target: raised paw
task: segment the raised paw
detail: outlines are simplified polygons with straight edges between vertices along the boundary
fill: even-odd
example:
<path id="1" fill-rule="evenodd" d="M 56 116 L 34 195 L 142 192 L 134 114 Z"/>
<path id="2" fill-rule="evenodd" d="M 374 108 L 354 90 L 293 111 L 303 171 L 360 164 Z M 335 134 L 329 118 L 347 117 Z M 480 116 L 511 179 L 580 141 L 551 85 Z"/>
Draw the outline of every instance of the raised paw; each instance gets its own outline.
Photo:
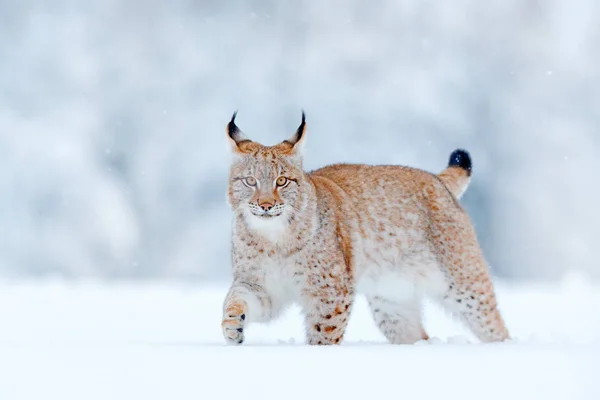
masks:
<path id="1" fill-rule="evenodd" d="M 234 312 L 225 312 L 222 323 L 223 334 L 228 344 L 242 344 L 244 340 L 244 327 L 246 315 L 243 313 L 239 314 Z"/>

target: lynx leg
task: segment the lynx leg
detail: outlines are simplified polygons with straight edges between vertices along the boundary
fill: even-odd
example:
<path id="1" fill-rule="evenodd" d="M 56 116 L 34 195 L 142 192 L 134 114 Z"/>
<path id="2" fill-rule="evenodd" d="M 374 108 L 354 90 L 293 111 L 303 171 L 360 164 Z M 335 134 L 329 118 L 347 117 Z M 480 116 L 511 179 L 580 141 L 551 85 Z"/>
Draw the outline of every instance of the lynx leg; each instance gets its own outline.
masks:
<path id="1" fill-rule="evenodd" d="M 260 286 L 246 282 L 234 282 L 229 291 L 224 302 L 223 309 L 222 329 L 224 337 L 228 344 L 242 344 L 244 340 L 244 328 L 247 323 L 255 321 L 263 322 L 270 320 L 271 310 L 271 302 L 270 298 L 263 290 Z"/>
<path id="2" fill-rule="evenodd" d="M 474 334 L 483 342 L 503 341 L 509 337 L 508 331 L 497 308 L 497 303 L 491 278 L 473 229 L 467 215 L 462 212 L 453 215 L 439 213 L 434 216 L 435 223 L 432 236 L 442 268 L 446 276 L 447 288 L 442 296 L 442 304 L 452 313 L 459 316 L 469 327 Z"/>
<path id="3" fill-rule="evenodd" d="M 310 278 L 315 283 L 310 285 L 305 294 L 304 306 L 307 343 L 311 345 L 332 345 L 341 343 L 347 326 L 354 298 L 354 290 L 347 281 L 347 279 L 327 273 L 323 273 L 315 272 Z"/>
<path id="4" fill-rule="evenodd" d="M 500 314 L 497 308 L 497 304 L 491 280 L 486 271 L 480 275 L 476 281 L 468 282 L 452 277 L 448 279 L 449 284 L 447 292 L 444 296 L 442 302 L 446 309 L 458 316 L 467 324 L 472 332 L 483 342 L 493 342 L 507 340 L 509 337 L 508 331 Z"/>
<path id="5" fill-rule="evenodd" d="M 347 325 L 352 305 L 353 299 L 349 297 L 334 300 L 328 297 L 324 297 L 316 301 L 319 302 L 313 306 L 311 310 L 306 313 L 305 319 L 307 343 L 311 345 L 324 345 L 341 344 Z"/>
<path id="6" fill-rule="evenodd" d="M 368 296 L 367 298 L 375 323 L 390 343 L 395 344 L 412 344 L 420 340 L 427 340 L 428 336 L 423 328 L 420 303 L 418 298 L 411 299 L 402 302 L 398 302 L 378 296 Z"/>

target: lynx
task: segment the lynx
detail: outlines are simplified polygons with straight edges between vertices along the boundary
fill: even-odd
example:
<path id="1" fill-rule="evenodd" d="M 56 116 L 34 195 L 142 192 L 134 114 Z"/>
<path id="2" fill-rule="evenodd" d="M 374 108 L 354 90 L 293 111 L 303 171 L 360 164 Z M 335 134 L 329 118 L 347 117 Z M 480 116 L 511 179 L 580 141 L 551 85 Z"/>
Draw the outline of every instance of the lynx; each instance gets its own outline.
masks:
<path id="1" fill-rule="evenodd" d="M 265 146 L 248 139 L 235 123 L 236 112 L 226 128 L 232 154 L 228 192 L 228 200 L 233 212 L 232 245 L 233 282 L 224 302 L 222 328 L 225 339 L 230 344 L 243 344 L 245 327 L 251 322 L 267 322 L 277 317 L 289 304 L 296 303 L 301 307 L 305 321 L 306 343 L 313 345 L 334 345 L 342 342 L 356 293 L 365 294 L 376 324 L 391 344 L 410 344 L 429 338 L 422 325 L 421 301 L 426 296 L 436 300 L 465 323 L 479 340 L 486 342 L 506 340 L 509 335 L 498 309 L 491 278 L 470 219 L 458 201 L 469 184 L 472 169 L 470 155 L 461 149 L 452 153 L 447 168 L 438 175 L 405 166 L 335 164 L 307 173 L 302 170 L 302 150 L 305 140 L 306 123 L 303 111 L 301 124 L 292 137 L 274 146 Z"/>

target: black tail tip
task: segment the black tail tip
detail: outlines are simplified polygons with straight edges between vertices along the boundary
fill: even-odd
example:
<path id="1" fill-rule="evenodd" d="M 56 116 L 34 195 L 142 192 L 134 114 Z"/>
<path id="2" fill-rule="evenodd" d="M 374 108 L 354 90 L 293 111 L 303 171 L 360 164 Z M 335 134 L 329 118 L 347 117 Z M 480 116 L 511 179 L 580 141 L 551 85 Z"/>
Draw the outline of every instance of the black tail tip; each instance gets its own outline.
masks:
<path id="1" fill-rule="evenodd" d="M 450 155 L 448 167 L 449 166 L 459 167 L 467 171 L 468 175 L 470 176 L 472 172 L 472 163 L 470 155 L 467 151 L 461 149 L 457 149 Z"/>

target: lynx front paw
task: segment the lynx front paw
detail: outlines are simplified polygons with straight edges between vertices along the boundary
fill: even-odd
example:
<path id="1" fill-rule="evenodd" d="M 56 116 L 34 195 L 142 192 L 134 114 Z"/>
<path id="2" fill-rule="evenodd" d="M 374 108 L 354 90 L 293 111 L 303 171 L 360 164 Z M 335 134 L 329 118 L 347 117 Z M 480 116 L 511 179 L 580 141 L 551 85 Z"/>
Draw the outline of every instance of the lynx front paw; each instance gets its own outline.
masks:
<path id="1" fill-rule="evenodd" d="M 230 310 L 225 312 L 222 323 L 223 335 L 228 344 L 242 344 L 244 340 L 244 325 L 246 316 L 245 313 L 238 313 L 233 310 Z"/>

